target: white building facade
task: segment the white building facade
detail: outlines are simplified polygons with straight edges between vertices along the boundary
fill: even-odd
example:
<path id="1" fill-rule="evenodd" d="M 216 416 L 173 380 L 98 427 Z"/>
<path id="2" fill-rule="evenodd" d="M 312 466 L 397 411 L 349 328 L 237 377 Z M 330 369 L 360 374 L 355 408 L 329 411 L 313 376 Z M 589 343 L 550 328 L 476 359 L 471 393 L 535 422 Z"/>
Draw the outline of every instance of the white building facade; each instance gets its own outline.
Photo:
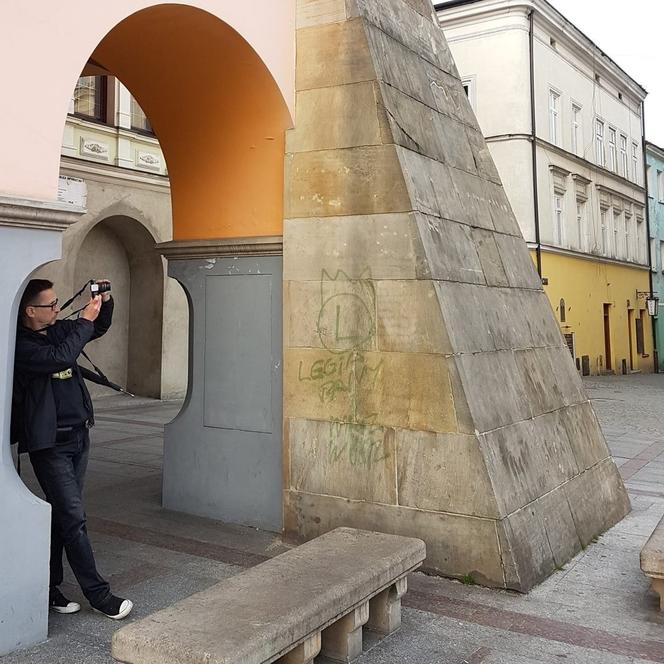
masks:
<path id="1" fill-rule="evenodd" d="M 579 368 L 591 373 L 649 370 L 647 328 L 644 317 L 649 262 L 643 148 L 643 101 L 647 92 L 605 53 L 545 0 L 453 0 L 436 4 L 437 12 L 468 94 L 518 220 Z M 583 298 L 574 290 L 582 287 L 588 292 Z"/>

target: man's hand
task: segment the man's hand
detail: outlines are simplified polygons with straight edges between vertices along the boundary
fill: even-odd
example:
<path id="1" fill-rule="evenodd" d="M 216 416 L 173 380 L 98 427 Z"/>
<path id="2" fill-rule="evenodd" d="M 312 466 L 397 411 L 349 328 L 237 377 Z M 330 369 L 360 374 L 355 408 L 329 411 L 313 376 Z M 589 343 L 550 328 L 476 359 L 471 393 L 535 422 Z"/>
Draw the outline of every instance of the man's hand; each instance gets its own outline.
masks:
<path id="1" fill-rule="evenodd" d="M 102 300 L 102 296 L 96 294 L 90 301 L 86 306 L 81 313 L 81 318 L 94 322 L 98 316 L 101 308 Z"/>
<path id="2" fill-rule="evenodd" d="M 107 292 L 102 293 L 101 297 L 103 302 L 107 302 L 110 299 L 111 295 L 110 291 L 105 291 Z M 110 281 L 106 279 L 96 280 L 97 285 L 98 284 L 110 284 Z"/>

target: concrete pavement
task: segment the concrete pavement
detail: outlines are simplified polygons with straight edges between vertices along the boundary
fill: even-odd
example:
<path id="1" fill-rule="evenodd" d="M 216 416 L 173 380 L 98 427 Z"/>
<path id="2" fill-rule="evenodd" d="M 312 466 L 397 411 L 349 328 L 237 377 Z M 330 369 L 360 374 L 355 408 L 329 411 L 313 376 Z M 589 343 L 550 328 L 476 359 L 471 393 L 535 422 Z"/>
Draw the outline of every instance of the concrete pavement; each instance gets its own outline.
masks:
<path id="1" fill-rule="evenodd" d="M 377 644 L 367 641 L 361 664 L 403 663 L 432 664 L 517 664 L 558 662 L 627 663 L 664 662 L 664 614 L 657 612 L 657 601 L 639 567 L 639 551 L 664 511 L 664 375 L 590 378 L 584 381 L 631 496 L 632 513 L 527 596 L 416 574 L 405 597 L 402 630 Z M 101 571 L 110 578 L 114 590 L 136 602 L 132 619 L 139 618 L 287 549 L 277 535 L 162 510 L 159 503 L 163 423 L 175 416 L 181 404 L 110 397 L 99 401 L 86 489 L 89 528 Z M 79 615 L 51 615 L 48 642 L 1 659 L 2 664 L 110 664 L 110 636 L 119 625 L 89 610 L 70 575 L 62 590 L 85 606 Z M 25 482 L 37 492 L 28 461 L 24 463 Z"/>

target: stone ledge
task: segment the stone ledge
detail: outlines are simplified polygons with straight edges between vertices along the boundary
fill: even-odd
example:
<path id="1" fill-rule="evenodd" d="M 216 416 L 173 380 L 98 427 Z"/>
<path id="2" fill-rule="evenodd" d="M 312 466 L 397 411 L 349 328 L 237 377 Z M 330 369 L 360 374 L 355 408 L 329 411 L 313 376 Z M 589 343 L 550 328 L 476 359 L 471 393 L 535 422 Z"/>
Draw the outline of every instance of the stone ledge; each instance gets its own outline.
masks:
<path id="1" fill-rule="evenodd" d="M 264 237 L 248 237 L 193 240 L 176 240 L 156 244 L 155 248 L 161 255 L 170 260 L 184 260 L 228 256 L 266 256 L 283 255 L 283 241 L 281 236 L 266 236 Z"/>
<path id="2" fill-rule="evenodd" d="M 86 211 L 85 209 L 57 201 L 47 201 L 0 196 L 0 226 L 6 226 L 47 230 L 60 231 L 64 230 L 77 221 Z"/>

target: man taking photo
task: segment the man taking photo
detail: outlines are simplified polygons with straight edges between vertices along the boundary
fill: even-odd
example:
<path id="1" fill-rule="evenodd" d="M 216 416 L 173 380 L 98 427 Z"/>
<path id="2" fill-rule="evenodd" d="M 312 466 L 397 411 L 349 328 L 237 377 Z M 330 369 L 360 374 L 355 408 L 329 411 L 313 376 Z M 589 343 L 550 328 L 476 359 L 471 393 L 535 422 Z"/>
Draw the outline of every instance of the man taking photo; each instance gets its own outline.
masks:
<path id="1" fill-rule="evenodd" d="M 112 595 L 109 584 L 98 572 L 86 527 L 86 517 L 82 501 L 82 492 L 89 451 L 89 429 L 93 424 L 92 402 L 76 361 L 87 343 L 105 334 L 112 322 L 113 302 L 109 292 L 92 297 L 77 320 L 56 320 L 60 310 L 52 281 L 33 278 L 28 284 L 23 294 L 19 308 L 15 360 L 12 417 L 12 442 L 19 442 L 19 453 L 28 452 L 37 479 L 52 509 L 49 598 L 50 609 L 60 613 L 73 613 L 80 610 L 80 605 L 67 599 L 58 588 L 63 580 L 63 549 L 84 595 L 94 609 L 113 619 L 119 620 L 127 616 L 133 608 L 132 601 Z M 98 284 L 110 283 L 102 279 Z"/>

